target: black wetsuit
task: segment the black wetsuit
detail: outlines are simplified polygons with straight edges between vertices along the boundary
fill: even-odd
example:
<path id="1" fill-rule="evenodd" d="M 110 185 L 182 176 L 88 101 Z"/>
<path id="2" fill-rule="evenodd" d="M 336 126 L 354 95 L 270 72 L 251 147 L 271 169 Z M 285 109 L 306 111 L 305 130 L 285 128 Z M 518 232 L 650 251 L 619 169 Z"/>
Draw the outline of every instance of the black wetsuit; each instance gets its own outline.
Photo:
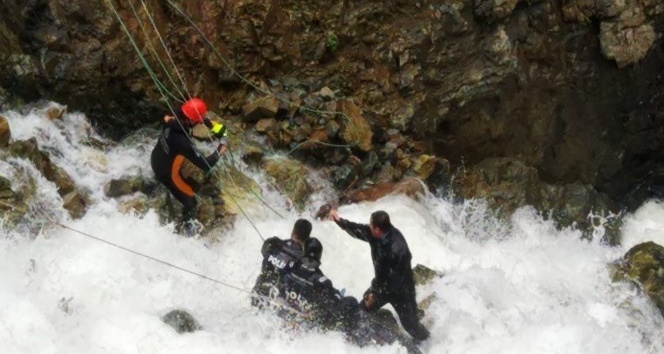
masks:
<path id="1" fill-rule="evenodd" d="M 201 156 L 194 147 L 186 123 L 186 119 L 179 109 L 176 113 L 176 118 L 165 123 L 158 141 L 151 154 L 151 165 L 157 180 L 163 184 L 183 206 L 182 222 L 194 219 L 197 205 L 195 195 L 198 186 L 194 181 L 183 177 L 179 171 L 185 158 L 207 173 L 216 164 L 220 156 L 216 151 L 206 157 Z"/>
<path id="2" fill-rule="evenodd" d="M 369 225 L 356 223 L 341 218 L 337 223 L 342 229 L 355 238 L 368 242 L 370 246 L 375 274 L 370 287 L 365 294 L 373 293 L 375 302 L 371 307 L 367 307 L 364 299 L 359 306 L 370 312 L 376 311 L 387 303 L 391 304 L 397 313 L 404 328 L 414 339 L 421 340 L 428 338 L 429 332 L 418 321 L 417 312 L 416 294 L 411 265 L 411 253 L 404 237 L 400 231 L 393 227 L 389 230 L 379 239 L 372 237 Z"/>

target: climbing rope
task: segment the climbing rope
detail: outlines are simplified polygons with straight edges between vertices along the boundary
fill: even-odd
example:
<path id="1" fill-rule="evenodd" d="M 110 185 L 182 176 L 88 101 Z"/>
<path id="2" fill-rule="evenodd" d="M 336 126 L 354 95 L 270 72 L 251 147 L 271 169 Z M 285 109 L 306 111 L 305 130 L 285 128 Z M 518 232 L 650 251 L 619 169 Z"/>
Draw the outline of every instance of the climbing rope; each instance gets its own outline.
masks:
<path id="1" fill-rule="evenodd" d="M 159 40 L 171 63 L 183 87 L 187 94 L 188 99 L 189 98 L 193 97 L 189 91 L 186 83 L 176 64 L 161 35 L 157 27 L 153 17 L 146 4 L 143 0 L 141 0 L 144 10 L 150 21 L 157 35 Z"/>
<path id="2" fill-rule="evenodd" d="M 111 0 L 107 0 L 110 7 L 130 41 L 139 58 L 146 69 L 173 115 L 177 116 L 176 111 L 169 101 L 167 95 L 178 101 L 177 97 L 168 90 L 165 85 L 161 82 L 136 43 L 137 43 Z M 235 75 L 242 81 L 263 94 L 274 97 L 281 101 L 290 105 L 294 105 L 294 103 L 259 87 L 251 82 L 236 70 L 232 66 L 222 55 L 201 29 L 195 23 L 179 6 L 168 0 L 167 3 L 189 22 L 211 48 L 213 52 L 224 64 Z M 140 27 L 153 54 L 172 84 L 176 87 L 183 100 L 187 97 L 177 88 L 178 86 L 161 59 L 151 41 L 147 30 L 138 12 L 132 2 L 128 1 L 135 18 Z M 155 32 L 188 97 L 192 97 L 189 90 L 168 49 L 150 11 L 145 2 L 141 0 L 143 9 Z M 320 144 L 326 146 L 348 148 L 357 144 L 335 144 L 323 142 L 316 140 L 308 140 L 298 144 L 288 152 L 288 155 L 307 144 Z M 319 114 L 340 114 L 352 124 L 357 141 L 359 141 L 359 135 L 353 121 L 343 112 L 317 110 L 304 106 L 300 106 L 303 110 Z M 251 188 L 237 183 L 229 173 L 230 181 L 246 190 L 281 218 L 284 217 L 267 203 Z M 261 239 L 266 240 L 255 224 L 233 196 L 229 196 L 233 202 L 258 233 Z M 220 177 L 218 171 L 214 170 L 214 166 L 208 165 L 208 169 L 213 172 L 216 177 Z M 187 130 L 180 121 L 176 120 L 183 131 Z M 191 137 L 187 136 L 191 144 L 195 146 Z M 212 137 L 208 130 L 208 138 Z M 225 160 L 221 161 L 226 166 Z"/>
<path id="3" fill-rule="evenodd" d="M 219 60 L 236 76 L 242 81 L 257 91 L 269 96 L 274 97 L 280 101 L 289 105 L 296 105 L 298 104 L 279 96 L 254 84 L 236 70 L 233 67 L 223 56 L 205 34 L 191 18 L 176 4 L 169 0 L 166 2 L 177 11 L 181 16 L 185 18 L 202 37 L 212 50 Z M 157 87 L 170 109 L 175 114 L 174 110 L 168 102 L 167 95 L 178 101 L 178 98 L 168 90 L 164 84 L 160 81 L 139 48 L 134 38 L 131 34 L 111 0 L 106 0 L 130 41 L 139 58 Z M 152 16 L 144 1 L 140 0 L 144 9 L 158 37 L 186 92 L 188 97 L 192 96 L 187 89 L 184 80 L 167 48 Z M 133 12 L 145 36 L 147 42 L 164 71 L 172 83 L 177 87 L 173 79 L 164 65 L 150 40 L 147 31 L 143 25 L 140 17 L 131 1 L 128 1 Z M 359 142 L 359 133 L 354 123 L 345 113 L 337 111 L 321 110 L 316 109 L 305 106 L 298 106 L 304 111 L 324 115 L 340 115 L 350 122 L 355 136 L 355 140 Z M 325 146 L 339 148 L 349 148 L 357 145 L 359 143 L 347 144 L 335 144 L 309 139 L 298 144 L 287 153 L 289 155 L 303 146 L 310 144 L 319 144 Z M 182 98 L 185 96 L 178 90 Z"/>
<path id="4" fill-rule="evenodd" d="M 91 239 L 132 254 L 161 264 L 188 274 L 196 276 L 201 278 L 232 289 L 249 294 L 251 296 L 263 299 L 269 302 L 280 306 L 284 306 L 289 312 L 293 312 L 297 314 L 303 314 L 296 309 L 280 303 L 275 303 L 274 300 L 269 297 L 258 294 L 245 288 L 233 285 L 215 278 L 210 277 L 200 273 L 174 264 L 157 258 L 140 252 L 82 231 L 69 226 L 55 220 L 44 212 L 40 210 L 36 209 L 37 213 L 42 214 L 42 221 L 55 225 Z M 6 202 L 0 201 L 1 204 L 15 210 L 20 210 L 19 208 Z"/>
<path id="5" fill-rule="evenodd" d="M 118 20 L 125 34 L 130 41 L 139 58 L 155 83 L 162 97 L 169 108 L 173 116 L 177 117 L 176 110 L 170 103 L 168 98 L 166 96 L 167 94 L 176 99 L 174 95 L 168 91 L 164 84 L 160 81 L 150 66 L 147 60 L 140 50 L 133 35 L 131 33 L 111 0 L 106 0 Z M 265 238 L 252 220 L 235 199 L 232 196 L 231 198 L 238 208 L 258 233 L 259 236 L 264 242 Z M 147 32 L 141 22 L 140 16 L 131 2 L 129 1 L 133 12 L 136 17 L 136 19 L 146 36 L 146 42 L 150 43 Z M 162 39 L 162 44 L 171 62 L 174 63 L 174 62 Z M 189 94 L 183 79 L 176 67 L 176 72 L 185 87 L 185 91 Z M 177 123 L 183 131 L 187 131 L 180 120 L 176 119 Z M 251 191 L 262 203 L 267 205 L 268 204 L 252 191 Z M 192 146 L 195 146 L 194 142 L 188 134 L 187 138 Z M 150 44 L 150 46 L 153 50 L 154 54 L 157 56 L 155 48 Z M 166 72 L 168 72 L 160 59 L 159 61 Z M 208 169 L 212 172 L 213 167 L 208 164 Z M 149 13 L 147 7 L 143 1 L 145 7 L 145 11 Z M 155 32 L 159 32 L 155 24 L 154 28 Z M 213 138 L 208 130 L 208 138 Z M 275 209 L 271 207 L 269 208 L 276 213 Z M 148 14 L 153 24 L 152 16 Z M 174 81 L 169 74 L 169 77 L 174 84 Z M 158 36 L 161 40 L 162 37 L 159 33 Z M 276 214 L 283 218 L 280 214 Z"/>
<path id="6" fill-rule="evenodd" d="M 229 283 L 203 274 L 177 265 L 146 254 L 93 235 L 79 230 L 64 224 L 54 219 L 41 210 L 35 209 L 36 213 L 41 213 L 44 221 L 88 238 L 95 241 L 152 261 L 173 269 L 183 272 L 231 289 L 245 293 L 254 298 L 258 298 L 275 307 L 286 311 L 302 318 L 310 318 L 307 314 L 291 306 L 287 303 L 282 301 L 276 301 L 271 297 L 258 294 L 243 287 L 233 285 Z M 384 323 L 368 316 L 368 320 L 376 325 L 392 331 L 396 333 L 400 332 L 398 326 Z M 326 311 L 327 314 L 334 317 L 339 321 L 343 321 L 343 315 L 330 311 Z M 14 210 L 20 210 L 19 208 L 6 202 L 0 201 L 0 204 L 4 205 Z"/>
<path id="7" fill-rule="evenodd" d="M 262 88 L 249 81 L 246 77 L 238 72 L 223 56 L 191 17 L 186 14 L 180 7 L 171 0 L 165 1 L 172 7 L 197 31 L 212 50 L 216 57 L 236 76 L 243 82 L 257 91 L 267 96 L 275 97 L 278 100 L 291 106 L 298 106 L 302 111 L 323 115 L 340 115 L 350 123 L 352 127 L 356 142 L 352 144 L 337 144 L 327 143 L 316 140 L 307 140 L 297 145 L 289 151 L 289 155 L 302 146 L 306 144 L 318 144 L 331 147 L 348 148 L 358 145 L 360 135 L 355 124 L 345 113 L 338 111 L 320 110 L 305 106 L 300 106 L 295 102 L 291 101 Z"/>
<path id="8" fill-rule="evenodd" d="M 161 82 L 140 50 L 136 41 L 126 25 L 112 1 L 113 0 L 106 0 L 107 3 L 120 24 L 123 31 L 127 37 L 138 56 L 142 64 L 145 68 L 160 93 L 171 111 L 175 116 L 175 113 L 166 96 L 169 96 L 177 102 L 179 98 L 172 94 L 165 85 Z"/>
<path id="9" fill-rule="evenodd" d="M 150 39 L 150 36 L 141 19 L 132 1 L 128 1 L 133 14 L 137 20 L 139 26 L 145 37 L 145 41 L 165 74 L 173 86 L 180 96 L 179 102 L 183 102 L 192 97 L 187 90 L 187 96 L 178 88 L 181 86 L 186 90 L 186 86 L 181 76 L 177 67 L 173 64 L 174 70 L 180 79 L 180 84 L 176 83 L 169 70 L 163 62 L 155 47 Z M 169 51 L 167 49 L 153 19 L 144 2 L 141 0 L 146 15 L 150 21 L 156 34 L 160 41 L 165 51 L 166 55 L 172 63 L 174 63 Z"/>

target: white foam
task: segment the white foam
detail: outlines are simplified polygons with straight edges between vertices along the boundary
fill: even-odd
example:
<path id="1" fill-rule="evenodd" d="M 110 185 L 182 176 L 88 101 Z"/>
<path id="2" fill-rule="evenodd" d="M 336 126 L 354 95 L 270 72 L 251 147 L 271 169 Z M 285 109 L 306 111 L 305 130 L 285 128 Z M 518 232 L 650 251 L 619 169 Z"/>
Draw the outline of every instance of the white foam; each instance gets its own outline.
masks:
<path id="1" fill-rule="evenodd" d="M 186 239 L 173 234 L 171 225 L 161 226 L 154 212 L 141 217 L 117 213 L 114 202 L 103 197 L 100 187 L 122 173 L 147 173 L 150 137 L 103 151 L 77 145 L 85 131 L 75 128 L 84 124 L 77 114 L 67 114 L 62 124 L 49 123 L 39 114 L 6 113 L 15 139 L 37 138 L 41 145 L 63 153 L 57 161 L 81 184 L 95 192 L 95 202 L 82 219 L 62 222 L 76 231 L 51 226 L 35 238 L 6 233 L 0 239 L 0 339 L 4 354 L 53 353 L 314 353 L 406 353 L 400 345 L 360 348 L 345 342 L 338 333 L 290 333 L 281 328 L 278 319 L 250 307 L 248 295 L 260 267 L 262 238 L 273 236 L 288 237 L 294 221 L 301 215 L 278 206 L 282 218 L 262 206 L 250 214 L 251 221 L 240 218 L 232 229 L 223 233 L 219 243 L 206 246 L 205 240 Z M 624 246 L 613 248 L 580 239 L 580 233 L 572 230 L 559 231 L 529 208 L 518 210 L 508 230 L 481 212 L 477 205 L 456 205 L 433 197 L 419 203 L 405 197 L 391 196 L 378 201 L 340 207 L 340 216 L 359 222 L 367 222 L 373 210 L 386 210 L 406 237 L 412 251 L 413 265 L 421 263 L 446 275 L 417 290 L 420 300 L 432 293 L 437 294 L 424 320 L 433 335 L 426 345 L 427 353 L 603 353 L 664 353 L 662 316 L 644 295 L 628 284 L 611 282 L 606 266 L 636 243 L 652 240 L 664 245 L 664 206 L 655 202 L 647 203 L 624 222 Z M 369 285 L 373 272 L 368 245 L 350 237 L 330 221 L 314 221 L 314 234 L 324 245 L 322 269 L 338 288 L 346 288 L 346 293 L 359 297 Z M 184 308 L 200 321 L 203 331 L 179 335 L 159 318 L 173 308 Z M 222 282 L 217 283 L 99 241 L 92 236 Z M 103 155 L 105 169 L 89 163 L 88 157 Z M 283 197 L 266 195 L 267 204 L 283 205 Z M 58 131 L 71 129 L 67 134 Z"/>

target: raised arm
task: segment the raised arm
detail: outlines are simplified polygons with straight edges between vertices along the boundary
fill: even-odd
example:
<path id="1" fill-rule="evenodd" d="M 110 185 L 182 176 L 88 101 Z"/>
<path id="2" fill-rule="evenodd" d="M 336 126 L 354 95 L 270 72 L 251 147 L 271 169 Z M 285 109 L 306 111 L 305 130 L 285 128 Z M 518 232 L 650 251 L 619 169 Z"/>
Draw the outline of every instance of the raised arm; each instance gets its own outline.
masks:
<path id="1" fill-rule="evenodd" d="M 357 239 L 367 242 L 371 239 L 371 231 L 369 225 L 352 222 L 348 220 L 341 218 L 335 209 L 330 212 L 330 218 L 341 228 L 345 231 L 351 236 Z"/>

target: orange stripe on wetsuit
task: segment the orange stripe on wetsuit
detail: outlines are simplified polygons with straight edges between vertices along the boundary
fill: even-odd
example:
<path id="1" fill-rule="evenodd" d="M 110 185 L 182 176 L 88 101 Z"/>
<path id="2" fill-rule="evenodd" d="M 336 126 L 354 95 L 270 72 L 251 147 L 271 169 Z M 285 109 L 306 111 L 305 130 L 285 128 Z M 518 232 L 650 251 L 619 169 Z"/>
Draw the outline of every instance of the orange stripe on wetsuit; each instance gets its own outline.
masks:
<path id="1" fill-rule="evenodd" d="M 180 172 L 181 167 L 185 159 L 184 155 L 176 155 L 171 166 L 171 179 L 176 187 L 183 193 L 188 196 L 194 196 L 194 192 L 192 186 L 185 182 L 185 180 L 181 177 Z"/>

